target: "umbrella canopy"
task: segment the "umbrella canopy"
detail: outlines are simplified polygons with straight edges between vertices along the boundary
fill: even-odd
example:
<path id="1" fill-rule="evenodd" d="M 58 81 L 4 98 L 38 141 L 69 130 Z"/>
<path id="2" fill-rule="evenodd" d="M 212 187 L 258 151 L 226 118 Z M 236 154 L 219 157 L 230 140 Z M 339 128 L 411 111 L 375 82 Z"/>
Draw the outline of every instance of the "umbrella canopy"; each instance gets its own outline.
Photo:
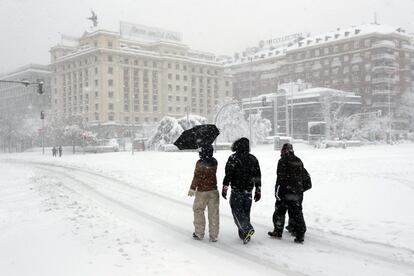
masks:
<path id="1" fill-rule="evenodd" d="M 202 125 L 199 125 L 192 128 L 184 131 L 180 136 L 173 144 L 181 150 L 192 149 L 196 149 L 207 145 L 211 145 L 220 133 L 218 128 L 212 124 L 206 124 Z"/>

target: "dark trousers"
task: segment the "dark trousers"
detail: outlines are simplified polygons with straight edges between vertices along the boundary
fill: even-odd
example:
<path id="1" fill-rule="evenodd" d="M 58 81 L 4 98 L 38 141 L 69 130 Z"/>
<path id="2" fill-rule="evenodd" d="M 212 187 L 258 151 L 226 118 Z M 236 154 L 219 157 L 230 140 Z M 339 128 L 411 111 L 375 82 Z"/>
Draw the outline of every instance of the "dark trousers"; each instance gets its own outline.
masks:
<path id="1" fill-rule="evenodd" d="M 289 218 L 288 221 L 288 225 L 287 227 L 292 230 L 288 230 L 291 231 L 293 231 L 294 232 L 296 227 L 296 223 L 294 219 L 294 215 L 291 210 L 292 209 L 288 209 L 288 214 Z M 299 197 L 300 204 L 302 207 L 303 199 L 303 194 L 300 196 Z"/>
<path id="2" fill-rule="evenodd" d="M 238 232 L 240 239 L 244 239 L 245 236 L 249 231 L 254 229 L 250 222 L 250 214 L 252 202 L 252 192 L 232 190 L 230 198 L 230 205 L 235 223 L 238 228 Z"/>
<path id="3" fill-rule="evenodd" d="M 304 236 L 306 230 L 306 226 L 302 210 L 302 205 L 303 195 L 288 194 L 283 197 L 283 200 L 277 200 L 275 204 L 275 209 L 273 217 L 274 230 L 282 235 L 285 222 L 285 216 L 287 211 L 289 212 L 289 216 L 295 223 L 293 232 L 294 231 L 297 237 Z"/>

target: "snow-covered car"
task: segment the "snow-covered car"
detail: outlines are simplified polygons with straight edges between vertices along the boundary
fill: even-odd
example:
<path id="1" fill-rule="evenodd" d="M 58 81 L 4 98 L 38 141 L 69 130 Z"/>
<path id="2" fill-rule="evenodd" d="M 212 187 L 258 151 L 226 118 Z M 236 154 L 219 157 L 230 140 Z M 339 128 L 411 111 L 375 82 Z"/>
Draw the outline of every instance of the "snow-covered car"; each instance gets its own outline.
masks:
<path id="1" fill-rule="evenodd" d="M 99 153 L 108 152 L 118 152 L 119 150 L 119 144 L 117 140 L 115 139 L 106 139 L 104 140 L 100 140 L 97 145 L 89 145 L 85 147 L 84 146 L 84 151 L 87 152 Z"/>

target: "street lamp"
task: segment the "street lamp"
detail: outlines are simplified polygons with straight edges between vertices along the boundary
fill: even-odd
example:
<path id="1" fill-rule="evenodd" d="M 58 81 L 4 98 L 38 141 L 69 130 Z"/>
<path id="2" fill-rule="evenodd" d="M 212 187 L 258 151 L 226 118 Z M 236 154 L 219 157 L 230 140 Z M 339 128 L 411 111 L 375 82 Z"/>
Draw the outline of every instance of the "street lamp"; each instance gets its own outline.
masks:
<path id="1" fill-rule="evenodd" d="M 250 64 L 249 77 L 249 113 L 248 119 L 249 117 L 249 140 L 251 144 L 252 142 L 252 130 L 251 132 L 252 125 L 251 118 L 252 100 L 252 76 L 253 58 L 251 57 L 249 57 Z"/>

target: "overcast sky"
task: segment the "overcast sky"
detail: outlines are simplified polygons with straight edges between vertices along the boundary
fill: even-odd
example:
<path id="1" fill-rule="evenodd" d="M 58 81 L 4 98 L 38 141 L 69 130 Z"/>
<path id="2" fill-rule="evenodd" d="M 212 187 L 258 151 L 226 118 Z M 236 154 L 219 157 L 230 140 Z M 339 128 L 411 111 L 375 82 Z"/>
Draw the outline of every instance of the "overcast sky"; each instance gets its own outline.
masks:
<path id="1" fill-rule="evenodd" d="M 181 32 L 185 43 L 194 49 L 208 51 L 218 54 L 232 54 L 249 46 L 256 46 L 259 40 L 286 35 L 298 32 L 310 32 L 314 34 L 342 27 L 372 22 L 374 17 L 374 12 L 377 12 L 379 22 L 407 29 L 410 32 L 414 32 L 414 0 L 408 0 L 260 0 L 119 0 L 115 1 L 103 0 L 0 0 L 0 72 L 6 72 L 29 63 L 40 63 L 47 64 L 49 60 L 49 48 L 60 41 L 60 33 L 77 36 L 88 30 L 91 23 L 84 18 L 90 16 L 91 7 L 97 12 L 100 28 L 118 31 L 120 21 L 126 21 L 163 28 Z"/>

